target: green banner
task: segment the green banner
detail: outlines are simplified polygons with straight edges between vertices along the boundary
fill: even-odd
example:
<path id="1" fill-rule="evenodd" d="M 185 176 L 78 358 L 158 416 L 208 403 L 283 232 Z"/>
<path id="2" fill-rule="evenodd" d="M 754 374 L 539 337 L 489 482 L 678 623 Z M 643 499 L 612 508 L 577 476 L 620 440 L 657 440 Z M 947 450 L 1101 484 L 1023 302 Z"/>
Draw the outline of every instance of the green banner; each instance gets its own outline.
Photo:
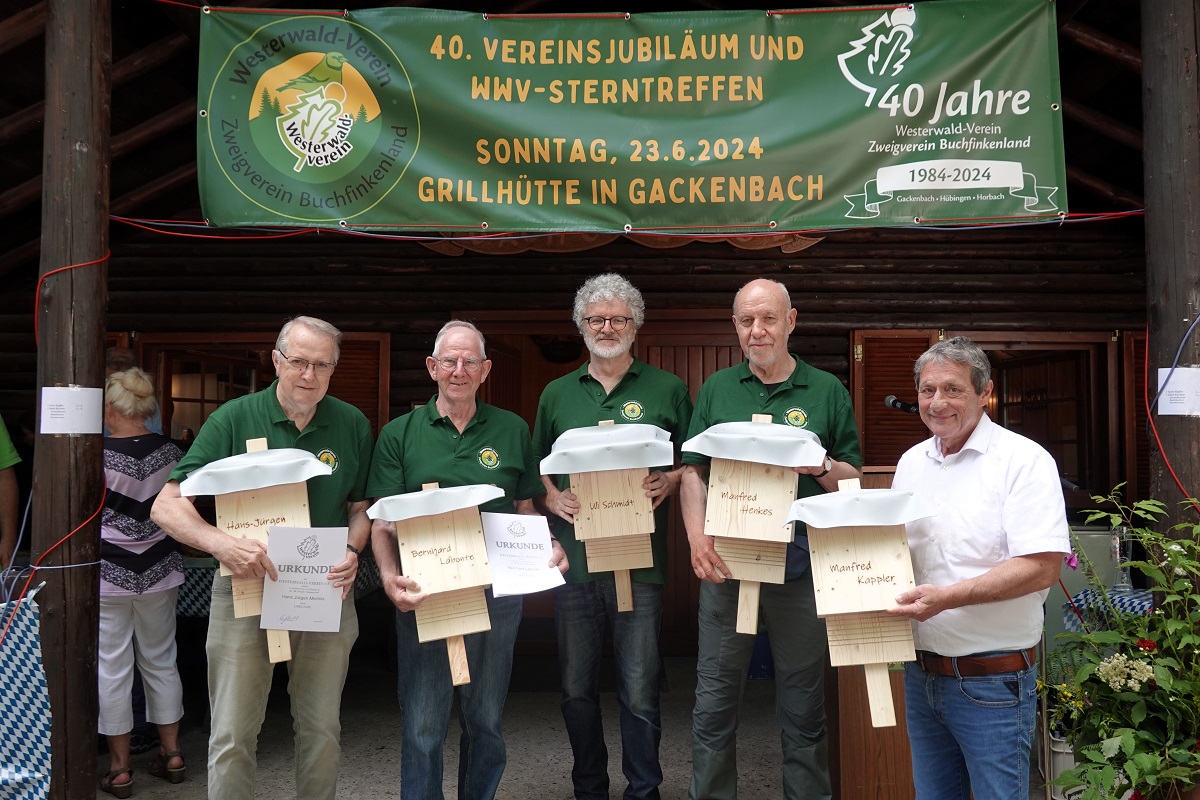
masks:
<path id="1" fill-rule="evenodd" d="M 212 8 L 202 14 L 198 142 L 199 180 L 203 211 L 210 224 L 338 227 L 357 230 L 498 232 L 621 231 L 741 234 L 852 227 L 998 222 L 1066 214 L 1054 3 L 1043 0 L 937 0 L 906 5 L 847 10 L 705 12 L 506 17 L 438 10 L 394 8 L 351 12 L 285 12 Z"/>

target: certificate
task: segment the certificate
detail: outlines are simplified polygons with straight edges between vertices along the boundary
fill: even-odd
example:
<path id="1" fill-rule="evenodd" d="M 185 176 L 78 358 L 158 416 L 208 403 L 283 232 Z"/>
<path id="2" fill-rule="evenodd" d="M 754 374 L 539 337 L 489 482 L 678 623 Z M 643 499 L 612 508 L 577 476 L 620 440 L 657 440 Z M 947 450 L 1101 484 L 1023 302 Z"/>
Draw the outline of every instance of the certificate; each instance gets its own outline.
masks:
<path id="1" fill-rule="evenodd" d="M 491 574 L 493 593 L 495 597 L 534 593 L 562 585 L 566 582 L 558 569 L 548 565 L 553 554 L 546 517 L 539 516 L 481 512 L 481 517 Z"/>
<path id="2" fill-rule="evenodd" d="M 334 632 L 339 631 L 342 607 L 342 589 L 333 585 L 328 576 L 333 567 L 345 560 L 348 528 L 304 528 L 271 526 L 269 530 L 267 552 L 278 572 L 278 581 L 265 577 L 260 628 L 270 630 Z"/>

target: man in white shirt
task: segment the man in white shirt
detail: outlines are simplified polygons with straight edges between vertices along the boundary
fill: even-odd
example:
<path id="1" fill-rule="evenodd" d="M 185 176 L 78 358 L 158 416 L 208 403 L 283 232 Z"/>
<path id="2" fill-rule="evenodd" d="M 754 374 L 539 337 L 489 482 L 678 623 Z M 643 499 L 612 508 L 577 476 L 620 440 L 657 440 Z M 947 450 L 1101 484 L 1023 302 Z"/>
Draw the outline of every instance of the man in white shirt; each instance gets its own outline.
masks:
<path id="1" fill-rule="evenodd" d="M 904 453 L 898 464 L 892 488 L 917 491 L 935 503 L 939 514 L 906 525 L 917 586 L 899 596 L 891 613 L 913 619 L 918 661 L 905 665 L 906 712 L 917 800 L 1023 800 L 1028 797 L 1029 759 L 1036 717 L 1036 650 L 1043 628 L 1043 604 L 1050 586 L 1056 582 L 1063 554 L 1071 550 L 1060 479 L 1054 459 L 1039 444 L 994 424 L 984 412 L 993 391 L 988 358 L 978 346 L 962 336 L 933 345 L 914 364 L 920 416 L 934 436 Z"/>

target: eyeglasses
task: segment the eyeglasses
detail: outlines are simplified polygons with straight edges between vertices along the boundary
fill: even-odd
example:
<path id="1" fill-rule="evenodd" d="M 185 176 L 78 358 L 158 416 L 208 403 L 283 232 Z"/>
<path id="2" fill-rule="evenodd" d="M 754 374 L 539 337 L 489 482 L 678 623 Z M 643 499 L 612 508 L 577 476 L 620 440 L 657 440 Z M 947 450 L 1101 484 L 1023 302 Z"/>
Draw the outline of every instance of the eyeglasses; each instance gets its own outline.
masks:
<path id="1" fill-rule="evenodd" d="M 439 358 L 435 357 L 435 361 L 445 370 L 449 372 L 455 371 L 460 363 L 465 371 L 469 373 L 473 373 L 479 370 L 482 365 L 483 361 L 478 359 L 461 357 L 457 358 L 451 358 L 447 357 Z"/>
<path id="2" fill-rule="evenodd" d="M 632 320 L 632 318 L 623 316 L 604 317 L 602 316 L 592 316 L 583 318 L 585 323 L 594 331 L 599 331 L 603 329 L 607 321 L 611 326 L 612 330 L 617 331 L 623 330 Z"/>
<path id="3" fill-rule="evenodd" d="M 282 356 L 287 367 L 294 371 L 303 374 L 310 366 L 318 377 L 327 377 L 332 373 L 337 363 L 319 362 L 313 362 L 297 357 L 290 357 L 281 351 L 277 351 Z"/>

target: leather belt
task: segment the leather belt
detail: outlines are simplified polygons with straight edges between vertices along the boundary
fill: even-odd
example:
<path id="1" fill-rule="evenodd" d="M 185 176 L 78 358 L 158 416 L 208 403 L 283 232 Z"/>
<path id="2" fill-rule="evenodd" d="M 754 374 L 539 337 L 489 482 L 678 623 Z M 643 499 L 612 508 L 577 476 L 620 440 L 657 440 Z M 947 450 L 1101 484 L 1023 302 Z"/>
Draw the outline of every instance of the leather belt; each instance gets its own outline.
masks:
<path id="1" fill-rule="evenodd" d="M 947 657 L 926 651 L 916 650 L 916 661 L 924 671 L 941 676 L 956 677 L 975 677 L 1022 671 L 1036 662 L 1036 648 L 1032 647 L 1026 650 L 989 656 L 973 656 Z"/>

